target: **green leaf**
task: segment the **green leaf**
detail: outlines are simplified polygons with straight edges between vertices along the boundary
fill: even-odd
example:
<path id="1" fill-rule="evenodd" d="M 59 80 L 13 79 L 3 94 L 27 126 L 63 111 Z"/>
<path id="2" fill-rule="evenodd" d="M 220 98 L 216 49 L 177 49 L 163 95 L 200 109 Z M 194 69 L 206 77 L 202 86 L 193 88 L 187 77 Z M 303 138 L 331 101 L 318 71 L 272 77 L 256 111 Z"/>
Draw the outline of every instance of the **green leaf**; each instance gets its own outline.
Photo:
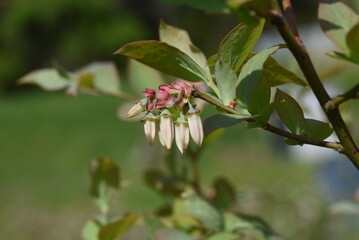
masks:
<path id="1" fill-rule="evenodd" d="M 159 85 L 164 84 L 164 80 L 160 72 L 141 63 L 132 59 L 130 59 L 128 66 L 128 76 L 131 86 L 134 90 L 136 93 L 140 93 L 142 90 L 143 92 L 145 88 L 156 89 L 157 89 Z"/>
<path id="2" fill-rule="evenodd" d="M 196 195 L 190 195 L 192 196 L 188 196 L 185 200 L 186 205 L 190 214 L 200 222 L 208 229 L 216 231 L 220 231 L 223 227 L 223 220 L 221 214 L 212 206 L 205 200 L 202 198 Z"/>
<path id="3" fill-rule="evenodd" d="M 260 128 L 261 127 L 266 124 L 267 124 L 269 120 L 271 115 L 276 108 L 276 103 L 274 102 L 272 103 L 267 105 L 260 111 L 259 116 L 253 118 L 260 124 Z"/>
<path id="4" fill-rule="evenodd" d="M 173 177 L 166 176 L 162 171 L 155 169 L 151 170 L 147 170 L 144 175 L 145 180 L 147 184 L 157 191 L 167 195 L 175 196 L 179 196 L 183 191 Z"/>
<path id="5" fill-rule="evenodd" d="M 263 76 L 268 82 L 271 87 L 276 86 L 287 83 L 292 83 L 304 86 L 308 86 L 307 85 L 306 81 L 305 81 L 294 73 L 286 68 L 280 64 L 271 56 L 270 56 L 264 64 L 264 67 Z"/>
<path id="6" fill-rule="evenodd" d="M 160 41 L 164 42 L 172 46 L 177 48 L 181 51 L 186 54 L 193 60 L 201 67 L 203 68 L 206 66 L 207 62 L 206 58 L 202 51 L 195 46 L 193 44 L 189 36 L 187 31 L 184 30 L 167 24 L 162 20 L 161 19 L 159 29 Z"/>
<path id="7" fill-rule="evenodd" d="M 64 68 L 57 60 L 53 60 L 52 63 L 53 68 L 56 69 L 60 76 L 61 76 L 66 79 L 71 79 L 71 73 Z"/>
<path id="8" fill-rule="evenodd" d="M 112 93 L 116 94 L 120 92 L 120 79 L 119 74 L 116 67 L 114 63 L 110 62 L 94 62 L 88 65 L 87 65 L 75 72 L 79 77 L 83 76 L 92 77 L 93 81 L 93 88 L 94 88 L 102 92 L 111 94 Z"/>
<path id="9" fill-rule="evenodd" d="M 144 214 L 143 217 L 145 224 L 146 229 L 148 233 L 148 239 L 153 240 L 155 239 L 155 232 L 160 229 L 165 227 L 156 217 L 148 214 Z"/>
<path id="10" fill-rule="evenodd" d="M 358 217 L 359 213 L 359 205 L 357 202 L 353 202 L 346 200 L 342 200 L 340 201 L 335 203 L 330 206 L 330 213 L 334 215 L 340 214 L 345 215 L 351 215 L 355 216 L 356 214 Z"/>
<path id="11" fill-rule="evenodd" d="M 280 236 L 274 232 L 268 224 L 260 218 L 253 216 L 241 214 L 225 213 L 224 216 L 225 227 L 225 231 L 234 231 L 240 235 L 244 235 L 250 237 L 250 239 L 275 239 L 280 240 L 278 239 L 285 240 Z"/>
<path id="12" fill-rule="evenodd" d="M 227 4 L 233 8 L 237 10 L 236 12 L 240 17 L 245 19 L 253 17 L 253 12 L 254 12 L 259 16 L 266 16 L 269 10 L 274 10 L 276 5 L 276 4 L 271 3 L 275 1 L 271 0 L 226 0 Z M 248 10 L 246 11 L 250 13 L 243 13 L 243 9 Z M 239 9 L 241 11 L 238 13 Z"/>
<path id="13" fill-rule="evenodd" d="M 64 89 L 69 86 L 71 82 L 67 79 L 61 76 L 55 69 L 45 68 L 46 69 L 41 69 L 33 71 L 27 74 L 20 79 L 18 81 L 19 84 L 33 84 L 37 85 L 45 90 L 50 91 L 54 91 Z"/>
<path id="14" fill-rule="evenodd" d="M 215 190 L 216 194 L 213 200 L 213 204 L 219 209 L 223 211 L 228 210 L 232 205 L 235 201 L 235 192 L 234 188 L 231 183 L 227 180 L 223 178 L 219 178 L 214 181 L 213 186 Z"/>
<path id="15" fill-rule="evenodd" d="M 204 120 L 203 125 L 204 136 L 206 137 L 211 133 L 219 129 L 221 129 L 229 127 L 239 123 L 247 121 L 250 116 L 240 116 L 240 118 L 234 118 L 233 116 L 229 115 L 222 114 L 218 114 L 210 117 Z"/>
<path id="16" fill-rule="evenodd" d="M 333 129 L 329 123 L 327 123 L 312 119 L 305 119 L 305 124 L 306 130 L 305 128 L 305 133 L 308 137 L 319 140 L 323 140 L 327 138 L 333 133 Z"/>
<path id="17" fill-rule="evenodd" d="M 108 209 L 108 204 L 111 198 L 115 192 L 119 189 L 119 185 L 120 177 L 119 168 L 115 162 L 111 160 L 113 159 L 102 157 L 104 158 L 97 158 L 91 161 L 89 169 L 90 180 L 90 186 L 89 190 L 90 194 L 96 201 L 100 207 L 101 211 L 106 212 Z"/>
<path id="18" fill-rule="evenodd" d="M 228 212 L 224 214 L 224 230 L 227 231 L 235 231 L 239 229 L 248 229 L 254 228 L 253 224 L 248 221 L 245 220 L 233 213 L 229 212 Z"/>
<path id="19" fill-rule="evenodd" d="M 303 144 L 296 141 L 296 140 L 291 139 L 287 139 L 283 142 L 286 143 L 288 145 L 293 146 L 298 145 L 302 146 Z"/>
<path id="20" fill-rule="evenodd" d="M 359 19 L 358 15 L 343 3 L 338 1 L 332 0 L 320 0 L 318 15 L 319 21 L 322 28 L 326 35 L 340 48 L 347 54 L 349 51 L 346 41 L 346 36 L 349 31 L 354 25 L 358 23 Z"/>
<path id="21" fill-rule="evenodd" d="M 229 233 L 224 232 L 220 233 L 217 233 L 208 238 L 205 238 L 205 240 L 239 240 L 242 238 L 238 235 L 233 233 Z"/>
<path id="22" fill-rule="evenodd" d="M 351 63 L 358 64 L 359 64 L 359 60 L 357 60 L 343 53 L 335 51 L 330 51 L 332 52 L 327 52 L 327 55 L 336 59 L 343 60 Z"/>
<path id="23" fill-rule="evenodd" d="M 228 106 L 235 98 L 236 94 L 237 81 L 237 77 L 235 73 L 228 64 L 220 60 L 216 62 L 215 69 L 215 77 L 219 91 L 220 91 L 221 99 L 223 104 Z"/>
<path id="24" fill-rule="evenodd" d="M 268 105 L 269 105 L 271 94 L 271 90 L 269 85 L 266 79 L 265 78 L 261 78 L 257 86 L 252 93 L 249 100 L 248 105 L 248 111 L 253 115 L 260 114 L 264 108 Z"/>
<path id="25" fill-rule="evenodd" d="M 217 61 L 217 54 L 216 54 L 212 55 L 212 56 L 208 58 L 207 63 L 208 66 L 211 67 L 215 66 Z"/>
<path id="26" fill-rule="evenodd" d="M 286 126 L 292 133 L 299 134 L 299 135 L 304 131 L 306 127 L 304 118 L 304 114 L 301 108 L 297 102 L 291 97 L 289 95 L 278 89 L 277 90 L 275 97 L 276 106 L 277 112 L 280 118 Z"/>
<path id="27" fill-rule="evenodd" d="M 355 26 L 351 28 L 346 37 L 346 42 L 349 49 L 351 58 L 354 58 L 357 62 L 359 65 L 359 21 Z"/>
<path id="28" fill-rule="evenodd" d="M 135 223 L 138 217 L 135 213 L 127 213 L 124 217 L 116 221 L 107 224 L 101 227 L 99 234 L 99 240 L 114 240 L 121 236 L 124 233 Z"/>
<path id="29" fill-rule="evenodd" d="M 155 236 L 155 240 L 193 240 L 195 239 L 191 237 L 186 233 L 178 230 L 172 229 L 164 228 L 156 231 Z"/>
<path id="30" fill-rule="evenodd" d="M 103 157 L 101 158 L 97 158 L 91 161 L 89 172 L 91 179 L 90 190 L 90 194 L 94 197 L 98 197 L 100 193 L 99 194 L 100 185 L 105 183 L 106 187 L 108 187 L 118 189 L 119 187 L 120 176 L 119 169 L 118 165 L 110 158 Z"/>
<path id="31" fill-rule="evenodd" d="M 237 73 L 240 67 L 247 56 L 253 48 L 260 36 L 262 32 L 265 20 L 263 19 L 259 19 L 254 23 L 244 23 L 240 24 L 233 29 L 223 40 L 218 50 L 217 59 L 229 64 L 232 69 Z"/>
<path id="32" fill-rule="evenodd" d="M 221 0 L 205 0 L 207 1 L 199 0 L 160 0 L 163 2 L 171 4 L 184 4 L 197 9 L 210 13 L 216 13 L 220 12 L 227 13 L 230 11 L 226 4 Z"/>
<path id="33" fill-rule="evenodd" d="M 100 225 L 95 221 L 91 220 L 89 220 L 85 225 L 82 231 L 82 239 L 87 240 L 98 240 L 98 234 L 100 229 Z"/>
<path id="34" fill-rule="evenodd" d="M 130 43 L 125 45 L 115 52 L 115 54 L 121 54 L 130 57 L 143 63 L 158 70 L 171 75 L 190 81 L 206 81 L 206 75 L 202 68 L 196 63 L 187 55 L 178 49 L 163 42 L 155 41 L 142 41 Z"/>
<path id="35" fill-rule="evenodd" d="M 262 76 L 263 70 L 263 66 L 265 62 L 271 54 L 275 53 L 279 48 L 279 46 L 274 46 L 257 53 L 256 55 L 249 59 L 247 63 L 242 68 L 238 78 L 239 87 L 238 92 L 238 99 L 240 103 L 243 108 L 248 108 L 248 105 L 253 92 L 257 87 L 260 83 Z"/>

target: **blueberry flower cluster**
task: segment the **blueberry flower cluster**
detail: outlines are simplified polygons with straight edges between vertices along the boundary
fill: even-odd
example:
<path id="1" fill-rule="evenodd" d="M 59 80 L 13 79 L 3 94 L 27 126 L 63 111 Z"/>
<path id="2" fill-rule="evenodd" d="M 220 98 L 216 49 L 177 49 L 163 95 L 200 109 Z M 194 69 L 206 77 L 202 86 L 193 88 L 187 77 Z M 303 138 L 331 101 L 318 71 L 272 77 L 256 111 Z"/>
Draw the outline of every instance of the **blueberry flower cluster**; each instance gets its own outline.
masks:
<path id="1" fill-rule="evenodd" d="M 158 128 L 158 135 L 161 144 L 168 149 L 171 149 L 174 138 L 177 146 L 182 154 L 186 150 L 189 143 L 189 135 L 198 146 L 201 146 L 203 139 L 203 129 L 201 120 L 199 114 L 200 112 L 191 103 L 193 85 L 183 82 L 176 82 L 169 85 L 165 84 L 159 86 L 159 91 L 157 92 L 151 89 L 146 89 L 142 92 L 146 97 L 135 103 L 126 116 L 128 118 L 134 117 L 143 112 L 147 112 L 142 120 L 144 123 L 144 129 L 146 137 L 150 145 L 152 145 L 154 141 L 156 133 L 156 128 Z"/>

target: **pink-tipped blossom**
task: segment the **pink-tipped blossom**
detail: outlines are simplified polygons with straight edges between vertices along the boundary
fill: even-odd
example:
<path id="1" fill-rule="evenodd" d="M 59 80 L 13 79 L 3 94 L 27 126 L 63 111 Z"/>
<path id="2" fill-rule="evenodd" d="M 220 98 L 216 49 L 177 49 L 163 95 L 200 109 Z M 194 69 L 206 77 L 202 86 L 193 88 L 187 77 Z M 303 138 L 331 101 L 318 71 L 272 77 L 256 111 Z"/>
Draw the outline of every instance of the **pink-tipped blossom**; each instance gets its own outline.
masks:
<path id="1" fill-rule="evenodd" d="M 198 111 L 192 107 L 191 107 L 188 112 L 187 115 L 188 123 L 191 136 L 193 140 L 196 145 L 200 146 L 202 145 L 203 137 L 203 128 L 201 119 L 199 115 L 199 111 Z"/>

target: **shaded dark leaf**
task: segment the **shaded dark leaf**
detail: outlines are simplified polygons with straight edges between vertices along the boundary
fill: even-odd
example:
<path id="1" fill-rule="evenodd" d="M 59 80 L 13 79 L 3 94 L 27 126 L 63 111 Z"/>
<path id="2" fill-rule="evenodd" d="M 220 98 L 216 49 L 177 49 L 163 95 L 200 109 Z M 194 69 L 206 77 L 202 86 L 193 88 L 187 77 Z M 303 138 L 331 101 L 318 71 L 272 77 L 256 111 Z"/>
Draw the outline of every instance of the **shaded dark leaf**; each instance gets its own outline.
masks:
<path id="1" fill-rule="evenodd" d="M 306 127 L 305 124 L 304 115 L 302 110 L 298 103 L 290 96 L 282 91 L 278 89 L 277 90 L 275 97 L 276 106 L 277 112 L 280 118 L 286 126 L 292 133 L 300 135 L 304 131 Z"/>
<path id="2" fill-rule="evenodd" d="M 220 12 L 227 13 L 230 11 L 226 4 L 221 0 L 205 0 L 207 1 L 199 0 L 160 0 L 163 2 L 171 4 L 184 4 L 197 9 L 202 10 L 209 13 Z"/>
<path id="3" fill-rule="evenodd" d="M 204 120 L 203 124 L 204 136 L 206 137 L 211 133 L 216 130 L 229 127 L 239 123 L 247 121 L 250 117 L 251 116 L 241 116 L 237 115 L 237 116 L 242 118 L 234 118 L 233 116 L 224 114 L 218 114 L 210 117 Z"/>
<path id="4" fill-rule="evenodd" d="M 99 234 L 99 240 L 114 240 L 121 236 L 124 233 L 135 223 L 138 217 L 135 213 L 127 213 L 124 217 L 116 221 L 107 224 L 101 227 Z"/>
<path id="5" fill-rule="evenodd" d="M 178 49 L 163 42 L 157 41 L 142 41 L 138 42 L 128 43 L 115 52 L 115 54 L 121 54 L 125 56 L 130 57 L 162 72 L 184 79 L 190 81 L 206 81 L 206 75 L 201 67 L 195 62 L 187 55 Z"/>
<path id="6" fill-rule="evenodd" d="M 183 192 L 183 190 L 177 181 L 173 177 L 167 176 L 161 171 L 156 169 L 152 170 L 147 170 L 144 175 L 145 180 L 147 184 L 157 191 L 167 195 L 178 196 Z"/>
<path id="7" fill-rule="evenodd" d="M 186 233 L 185 232 L 173 229 L 164 228 L 156 231 L 154 240 L 195 240 L 195 239 L 191 237 Z"/>
<path id="8" fill-rule="evenodd" d="M 215 180 L 213 184 L 213 188 L 215 189 L 216 194 L 213 200 L 213 204 L 219 209 L 223 211 L 227 210 L 231 207 L 235 200 L 235 192 L 234 188 L 230 182 L 223 178 L 219 178 Z"/>
<path id="9" fill-rule="evenodd" d="M 89 189 L 91 196 L 96 197 L 94 198 L 100 197 L 102 190 L 109 188 L 118 189 L 119 187 L 120 176 L 119 169 L 118 165 L 110 158 L 103 157 L 101 158 L 97 158 L 92 160 L 90 164 L 89 172 L 91 180 L 90 185 L 90 189 Z"/>

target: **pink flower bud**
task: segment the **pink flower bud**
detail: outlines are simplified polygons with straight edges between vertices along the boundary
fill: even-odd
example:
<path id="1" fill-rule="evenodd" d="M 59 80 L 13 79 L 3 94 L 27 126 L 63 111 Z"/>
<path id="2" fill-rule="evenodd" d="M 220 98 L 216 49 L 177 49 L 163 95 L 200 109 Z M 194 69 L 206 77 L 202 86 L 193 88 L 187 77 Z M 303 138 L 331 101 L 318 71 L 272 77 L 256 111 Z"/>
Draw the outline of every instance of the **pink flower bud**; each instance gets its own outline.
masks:
<path id="1" fill-rule="evenodd" d="M 142 95 L 143 94 L 149 99 L 154 99 L 156 95 L 156 94 L 155 90 L 151 89 L 145 88 L 145 91 L 142 91 Z"/>
<path id="2" fill-rule="evenodd" d="M 189 127 L 190 133 L 193 140 L 198 146 L 201 146 L 202 145 L 203 137 L 203 128 L 200 116 L 199 115 L 199 111 L 191 107 L 188 112 L 187 116 Z"/>
<path id="3" fill-rule="evenodd" d="M 169 97 L 169 93 L 166 91 L 164 91 L 160 90 L 157 94 L 157 96 L 156 94 L 158 100 L 162 101 L 167 99 Z"/>
<path id="4" fill-rule="evenodd" d="M 174 130 L 173 125 L 172 114 L 166 109 L 162 111 L 160 115 L 160 128 L 159 135 L 161 143 L 168 149 L 169 149 L 172 147 L 172 143 L 174 138 Z"/>
<path id="5" fill-rule="evenodd" d="M 169 91 L 173 90 L 173 87 L 167 84 L 163 84 L 159 86 L 159 90 L 164 91 L 171 92 Z"/>
<path id="6" fill-rule="evenodd" d="M 143 112 L 145 110 L 145 106 L 147 101 L 147 99 L 142 99 L 141 101 L 137 101 L 135 105 L 130 109 L 126 116 L 126 118 L 131 118 L 136 116 Z"/>
<path id="7" fill-rule="evenodd" d="M 156 109 L 169 108 L 173 107 L 175 104 L 175 100 L 172 98 L 167 99 L 162 101 L 157 101 L 156 104 Z"/>
<path id="8" fill-rule="evenodd" d="M 177 119 L 175 123 L 175 136 L 176 144 L 181 153 L 183 154 L 185 150 L 186 150 L 189 143 L 189 131 L 188 122 L 185 121 L 183 117 L 181 117 Z"/>
<path id="9" fill-rule="evenodd" d="M 155 129 L 156 123 L 156 118 L 152 113 L 148 113 L 143 119 L 145 123 L 144 122 L 144 127 L 145 135 L 149 144 L 152 146 L 155 138 L 155 133 L 156 133 Z"/>

